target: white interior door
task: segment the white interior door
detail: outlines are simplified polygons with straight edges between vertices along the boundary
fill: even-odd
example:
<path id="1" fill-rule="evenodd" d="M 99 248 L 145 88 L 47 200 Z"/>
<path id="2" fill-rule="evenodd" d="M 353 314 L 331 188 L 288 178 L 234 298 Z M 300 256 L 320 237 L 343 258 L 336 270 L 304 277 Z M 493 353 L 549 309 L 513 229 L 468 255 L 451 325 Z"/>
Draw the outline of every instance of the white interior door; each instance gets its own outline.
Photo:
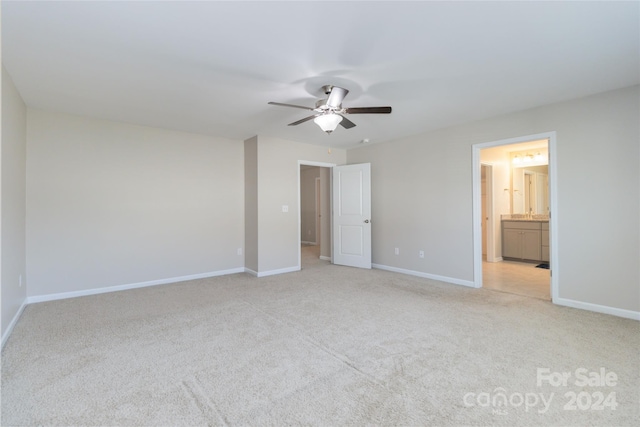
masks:
<path id="1" fill-rule="evenodd" d="M 333 256 L 334 264 L 371 269 L 371 202 L 370 163 L 352 165 L 338 166 L 333 167 L 333 243 L 334 247 Z"/>

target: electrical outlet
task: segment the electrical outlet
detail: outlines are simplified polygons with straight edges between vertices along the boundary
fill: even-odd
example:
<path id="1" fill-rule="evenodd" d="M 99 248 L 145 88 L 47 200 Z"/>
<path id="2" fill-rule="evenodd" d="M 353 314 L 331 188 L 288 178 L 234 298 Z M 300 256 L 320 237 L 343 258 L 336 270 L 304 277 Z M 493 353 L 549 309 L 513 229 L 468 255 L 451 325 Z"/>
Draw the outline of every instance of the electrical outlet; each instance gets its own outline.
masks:
<path id="1" fill-rule="evenodd" d="M 419 252 L 419 256 L 420 258 L 424 258 L 425 255 L 423 250 L 420 250 Z"/>
<path id="2" fill-rule="evenodd" d="M 289 206 L 287 205 L 282 205 L 282 211 L 283 213 L 287 213 L 289 210 Z"/>
<path id="3" fill-rule="evenodd" d="M 399 248 L 395 248 L 394 253 L 396 254 L 394 255 L 399 255 Z"/>
<path id="4" fill-rule="evenodd" d="M 241 248 L 237 248 L 237 255 L 242 255 L 243 251 L 243 249 Z"/>

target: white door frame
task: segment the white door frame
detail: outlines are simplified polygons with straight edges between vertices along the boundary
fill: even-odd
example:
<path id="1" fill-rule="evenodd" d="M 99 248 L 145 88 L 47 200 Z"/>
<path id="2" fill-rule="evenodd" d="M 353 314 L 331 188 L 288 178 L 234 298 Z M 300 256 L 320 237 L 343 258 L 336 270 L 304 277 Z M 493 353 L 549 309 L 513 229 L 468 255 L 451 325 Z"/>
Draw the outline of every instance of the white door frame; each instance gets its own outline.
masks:
<path id="1" fill-rule="evenodd" d="M 557 140 L 556 131 L 542 133 L 476 144 L 472 144 L 472 168 L 473 202 L 472 206 L 473 218 L 473 242 L 474 264 L 474 287 L 478 288 L 482 287 L 482 242 L 481 219 L 481 172 L 480 151 L 485 148 L 514 144 L 544 139 L 548 139 L 549 165 L 549 198 L 550 218 L 549 222 L 550 242 L 550 252 L 551 278 L 550 282 L 552 302 L 559 299 L 559 287 L 560 267 L 558 261 L 558 225 L 557 175 L 556 152 Z"/>
<path id="2" fill-rule="evenodd" d="M 486 214 L 488 218 L 486 222 L 486 235 L 487 253 L 486 257 L 488 262 L 496 262 L 495 252 L 494 213 L 493 205 L 494 207 L 493 180 L 493 164 L 488 162 L 482 162 L 481 165 L 486 167 Z M 482 213 L 481 207 L 479 212 Z M 482 247 L 481 248 L 481 256 L 482 254 Z M 482 239 L 480 244 L 482 245 Z"/>
<path id="3" fill-rule="evenodd" d="M 321 246 L 321 202 L 322 204 L 321 195 L 321 177 L 316 177 L 314 182 L 315 194 L 315 241 L 316 245 Z"/>
<path id="4" fill-rule="evenodd" d="M 302 239 L 301 232 L 301 185 L 300 166 L 302 165 L 332 168 L 337 165 L 334 163 L 330 163 L 311 161 L 302 160 L 298 160 L 297 177 L 297 181 L 298 189 L 297 193 L 298 197 L 298 239 L 297 243 L 298 257 L 298 269 L 302 269 L 301 260 L 301 243 Z M 332 199 L 331 194 L 331 182 L 328 183 L 330 192 L 329 197 L 329 212 L 332 212 L 331 199 Z M 329 178 L 331 181 L 331 173 L 329 173 Z M 332 246 L 330 244 L 330 249 Z"/>

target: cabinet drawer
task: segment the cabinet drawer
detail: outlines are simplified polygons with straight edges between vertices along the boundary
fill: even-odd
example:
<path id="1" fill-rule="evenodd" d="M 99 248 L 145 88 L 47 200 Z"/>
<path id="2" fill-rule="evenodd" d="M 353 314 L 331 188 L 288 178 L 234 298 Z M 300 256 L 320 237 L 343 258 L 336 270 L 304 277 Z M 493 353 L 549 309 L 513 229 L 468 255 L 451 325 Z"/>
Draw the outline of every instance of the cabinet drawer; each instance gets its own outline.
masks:
<path id="1" fill-rule="evenodd" d="M 502 224 L 505 229 L 511 229 L 532 230 L 541 230 L 541 223 L 533 221 L 503 221 Z"/>

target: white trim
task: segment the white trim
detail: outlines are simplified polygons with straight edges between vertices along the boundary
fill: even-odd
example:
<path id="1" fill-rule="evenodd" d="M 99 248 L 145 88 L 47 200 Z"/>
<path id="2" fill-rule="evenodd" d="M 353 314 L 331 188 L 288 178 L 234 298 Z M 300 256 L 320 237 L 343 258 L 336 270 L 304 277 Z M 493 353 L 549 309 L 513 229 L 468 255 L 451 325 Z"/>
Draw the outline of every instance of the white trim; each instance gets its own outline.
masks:
<path id="1" fill-rule="evenodd" d="M 557 191 L 558 187 L 557 160 L 556 150 L 557 148 L 556 131 L 550 133 L 548 144 L 548 169 L 549 191 L 549 206 L 550 216 L 549 220 L 550 246 L 550 252 L 551 280 L 551 297 L 553 302 L 559 299 L 560 287 L 560 272 L 559 274 L 560 266 L 558 260 L 559 249 L 558 226 L 559 211 Z"/>
<path id="2" fill-rule="evenodd" d="M 258 273 L 252 269 L 246 268 L 245 267 L 244 272 L 251 275 L 255 277 L 258 277 Z"/>
<path id="3" fill-rule="evenodd" d="M 495 228 L 494 205 L 493 182 L 493 163 L 481 162 L 481 170 L 484 165 L 487 171 L 485 180 L 486 194 L 486 211 L 488 219 L 486 226 L 486 249 L 487 251 L 486 258 L 488 262 L 495 262 L 496 257 L 495 256 L 496 251 L 495 244 Z M 481 217 L 481 223 L 483 220 Z"/>
<path id="4" fill-rule="evenodd" d="M 553 303 L 563 306 L 596 312 L 640 321 L 640 312 L 595 304 L 562 298 L 554 298 Z"/>
<path id="5" fill-rule="evenodd" d="M 301 244 L 312 245 L 312 246 L 316 246 L 318 244 L 315 242 L 305 241 L 301 241 Z"/>
<path id="6" fill-rule="evenodd" d="M 320 255 L 319 258 L 319 259 L 327 261 L 331 261 L 331 257 L 327 257 L 327 256 Z"/>
<path id="7" fill-rule="evenodd" d="M 474 282 L 473 287 L 478 288 L 482 287 L 482 272 L 482 251 L 481 210 L 481 150 L 474 145 L 472 147 L 472 225 L 473 239 L 472 243 L 473 257 Z"/>
<path id="8" fill-rule="evenodd" d="M 25 299 L 15 315 L 9 324 L 4 334 L 3 334 L 0 348 L 4 348 L 5 345 L 14 328 L 23 312 L 28 303 L 26 297 Z"/>
<path id="9" fill-rule="evenodd" d="M 243 266 L 238 268 L 178 277 L 121 285 L 84 290 L 52 294 L 33 296 L 27 297 L 27 303 L 29 304 L 71 298 L 94 295 L 105 293 L 127 290 L 146 287 L 174 283 L 212 277 L 246 272 Z"/>
<path id="10" fill-rule="evenodd" d="M 319 202 L 321 197 L 320 192 L 321 194 L 321 180 L 320 176 L 315 178 L 314 185 L 315 198 L 314 202 L 315 206 L 315 238 L 316 244 L 320 241 L 321 235 L 320 204 Z M 320 173 L 320 170 L 317 171 Z"/>
<path id="11" fill-rule="evenodd" d="M 258 277 L 264 277 L 274 275 L 299 271 L 301 270 L 299 266 L 292 266 L 294 267 L 289 267 L 280 269 L 267 271 L 263 272 L 257 272 L 256 275 Z"/>
<path id="12" fill-rule="evenodd" d="M 449 283 L 459 285 L 470 287 L 475 287 L 473 281 L 464 280 L 421 272 L 394 267 L 378 264 L 372 263 L 372 267 L 377 269 L 389 271 L 403 274 L 425 278 Z"/>

